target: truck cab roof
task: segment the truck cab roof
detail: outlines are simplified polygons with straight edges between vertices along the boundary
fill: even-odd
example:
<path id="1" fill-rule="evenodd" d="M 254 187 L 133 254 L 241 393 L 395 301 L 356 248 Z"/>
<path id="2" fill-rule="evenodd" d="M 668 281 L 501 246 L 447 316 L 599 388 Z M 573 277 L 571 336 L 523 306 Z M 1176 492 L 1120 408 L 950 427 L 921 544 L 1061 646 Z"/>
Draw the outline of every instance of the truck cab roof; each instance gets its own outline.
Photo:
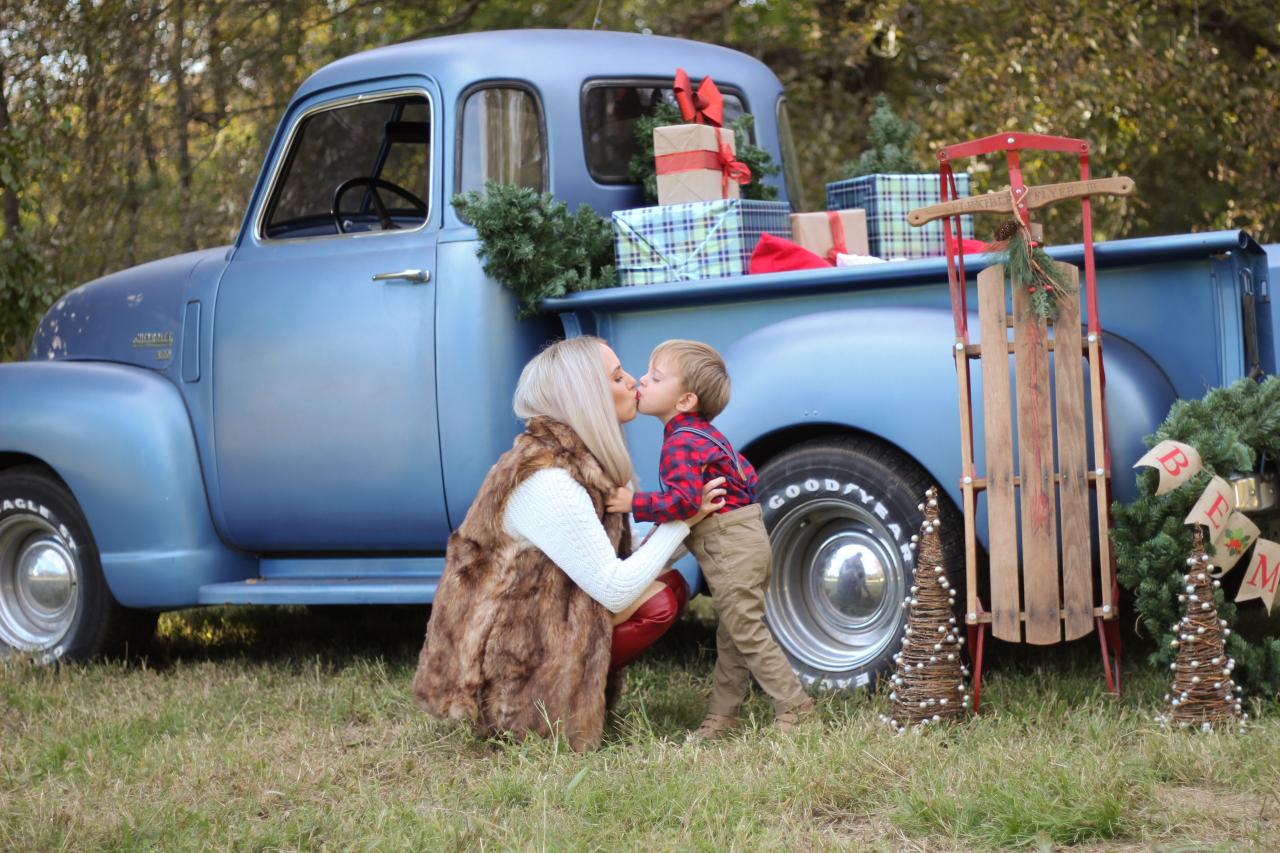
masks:
<path id="1" fill-rule="evenodd" d="M 452 162 L 459 144 L 458 115 L 466 95 L 487 83 L 509 83 L 528 89 L 538 98 L 549 159 L 548 190 L 572 207 L 585 202 L 602 213 L 642 204 L 639 188 L 629 181 L 602 175 L 588 163 L 587 90 L 610 83 L 670 87 L 676 68 L 684 68 L 695 82 L 707 75 L 755 117 L 755 142 L 782 163 L 777 120 L 784 88 L 769 67 L 744 53 L 718 46 L 653 35 L 589 30 L 521 30 L 475 33 L 426 39 L 381 47 L 341 59 L 318 70 L 300 86 L 293 99 L 294 107 L 324 94 L 367 82 L 417 75 L 428 77 L 440 88 L 446 145 L 445 163 Z"/>

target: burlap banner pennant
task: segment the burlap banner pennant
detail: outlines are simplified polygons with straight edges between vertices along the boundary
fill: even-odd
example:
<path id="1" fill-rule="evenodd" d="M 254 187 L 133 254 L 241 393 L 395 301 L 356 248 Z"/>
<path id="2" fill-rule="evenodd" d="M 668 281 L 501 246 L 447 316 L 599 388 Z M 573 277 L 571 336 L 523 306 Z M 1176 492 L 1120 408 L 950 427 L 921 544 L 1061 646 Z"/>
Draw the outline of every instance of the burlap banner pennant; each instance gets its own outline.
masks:
<path id="1" fill-rule="evenodd" d="M 1221 574 L 1226 574 L 1237 564 L 1244 554 L 1255 542 L 1264 541 L 1258 539 L 1260 530 L 1247 516 L 1237 510 L 1232 512 L 1224 524 L 1222 532 L 1212 543 L 1216 551 L 1211 563 L 1221 568 Z"/>
<path id="2" fill-rule="evenodd" d="M 1254 599 L 1261 599 L 1269 612 L 1272 608 L 1276 597 L 1278 580 L 1280 580 L 1280 544 L 1262 538 L 1257 543 L 1247 571 L 1239 591 L 1235 599 L 1236 603 Z"/>
<path id="3" fill-rule="evenodd" d="M 1147 466 L 1156 468 L 1159 472 L 1160 482 L 1155 494 L 1162 495 L 1180 486 L 1202 470 L 1203 465 L 1198 451 L 1189 445 L 1171 440 L 1166 440 L 1161 442 L 1145 454 L 1133 467 Z"/>
<path id="4" fill-rule="evenodd" d="M 1198 524 L 1207 527 L 1207 538 L 1212 542 L 1216 542 L 1225 530 L 1225 525 L 1235 508 L 1234 490 L 1228 482 L 1219 476 L 1214 476 L 1184 521 L 1185 524 Z"/>

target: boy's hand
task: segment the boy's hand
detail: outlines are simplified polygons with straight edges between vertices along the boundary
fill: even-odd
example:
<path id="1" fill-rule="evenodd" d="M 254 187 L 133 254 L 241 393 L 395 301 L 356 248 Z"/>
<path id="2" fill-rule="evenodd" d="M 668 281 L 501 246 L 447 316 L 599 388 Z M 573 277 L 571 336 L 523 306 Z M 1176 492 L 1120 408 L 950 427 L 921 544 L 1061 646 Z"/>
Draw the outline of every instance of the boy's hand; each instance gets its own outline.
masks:
<path id="1" fill-rule="evenodd" d="M 631 513 L 633 505 L 634 492 L 626 487 L 617 487 L 610 495 L 606 502 L 606 511 L 613 513 Z"/>

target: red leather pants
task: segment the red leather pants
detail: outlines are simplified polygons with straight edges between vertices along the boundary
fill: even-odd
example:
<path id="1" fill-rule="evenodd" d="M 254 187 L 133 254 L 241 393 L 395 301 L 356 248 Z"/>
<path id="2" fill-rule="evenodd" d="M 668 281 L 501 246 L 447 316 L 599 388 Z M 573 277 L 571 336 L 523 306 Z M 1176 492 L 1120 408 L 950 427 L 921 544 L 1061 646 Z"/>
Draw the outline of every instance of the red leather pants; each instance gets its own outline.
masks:
<path id="1" fill-rule="evenodd" d="M 653 595 L 636 610 L 629 619 L 613 628 L 610 668 L 611 672 L 626 666 L 635 660 L 667 631 L 686 606 L 689 596 L 688 585 L 677 570 L 669 570 L 656 579 L 666 587 L 662 591 Z"/>

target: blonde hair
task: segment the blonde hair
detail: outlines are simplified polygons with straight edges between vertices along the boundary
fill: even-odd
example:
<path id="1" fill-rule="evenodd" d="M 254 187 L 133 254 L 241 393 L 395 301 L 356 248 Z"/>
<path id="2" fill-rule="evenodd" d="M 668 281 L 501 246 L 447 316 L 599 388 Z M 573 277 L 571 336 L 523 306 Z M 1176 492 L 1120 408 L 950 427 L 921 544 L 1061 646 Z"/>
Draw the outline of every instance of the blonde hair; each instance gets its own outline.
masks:
<path id="1" fill-rule="evenodd" d="M 730 381 L 724 361 L 718 352 L 707 344 L 691 340 L 673 339 L 659 344 L 651 353 L 651 362 L 661 358 L 679 374 L 684 390 L 695 394 L 698 399 L 697 412 L 710 422 L 721 413 L 728 404 L 730 396 Z"/>
<path id="2" fill-rule="evenodd" d="M 628 452 L 605 371 L 601 361 L 600 347 L 608 344 L 596 336 L 583 336 L 556 342 L 545 348 L 525 365 L 518 380 L 513 400 L 514 414 L 523 419 L 545 416 L 565 424 L 576 433 L 613 482 L 620 486 L 634 482 L 634 467 Z"/>

